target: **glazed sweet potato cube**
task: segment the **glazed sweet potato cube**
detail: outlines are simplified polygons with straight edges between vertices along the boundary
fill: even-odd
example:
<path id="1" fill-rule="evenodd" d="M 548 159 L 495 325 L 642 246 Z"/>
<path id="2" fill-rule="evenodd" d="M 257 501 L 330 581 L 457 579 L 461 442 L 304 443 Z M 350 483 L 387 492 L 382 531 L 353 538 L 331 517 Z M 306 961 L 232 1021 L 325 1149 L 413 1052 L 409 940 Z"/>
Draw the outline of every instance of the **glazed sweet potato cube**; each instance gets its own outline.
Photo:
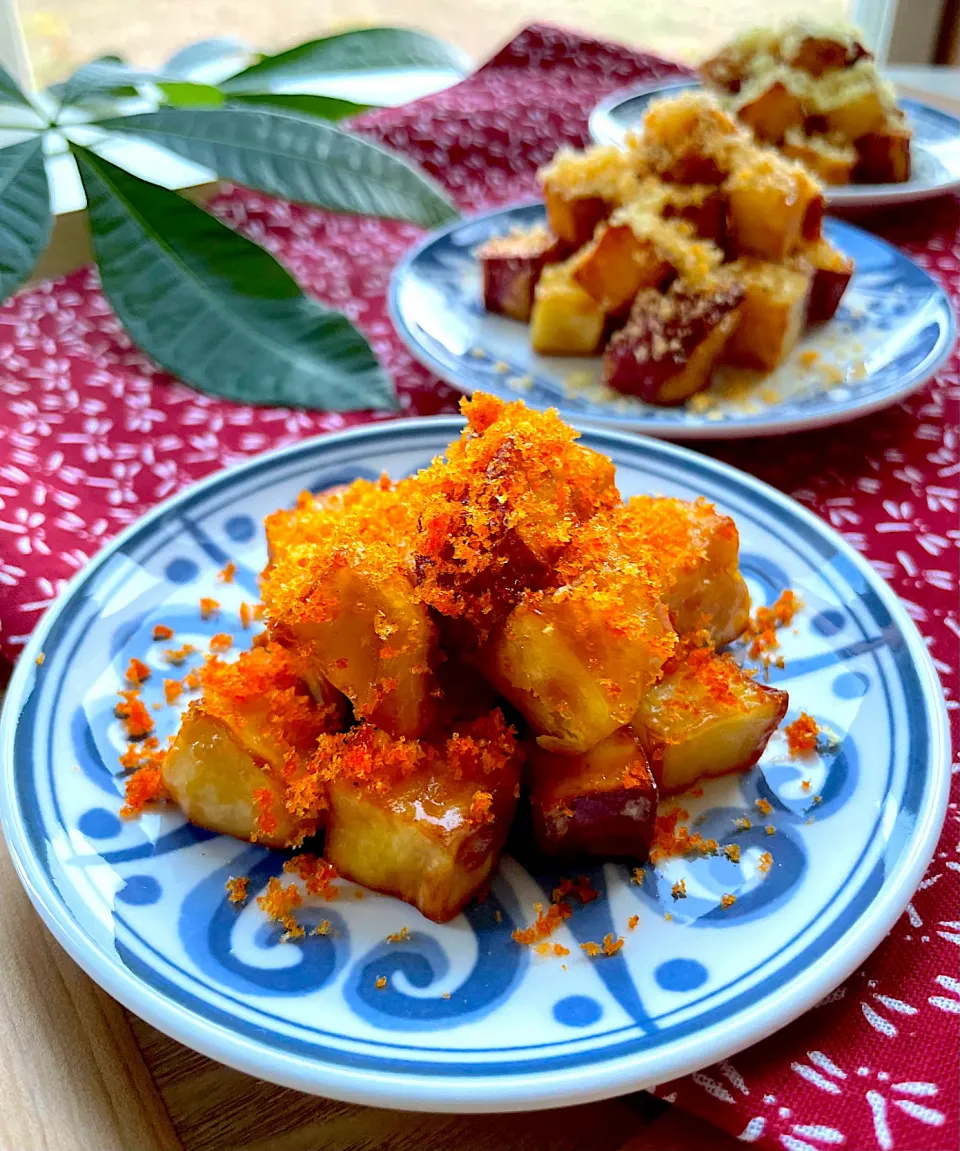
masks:
<path id="1" fill-rule="evenodd" d="M 632 724 L 644 746 L 661 794 L 673 794 L 691 787 L 697 780 L 745 770 L 756 763 L 787 710 L 788 694 L 761 684 L 743 673 L 729 655 L 719 655 L 706 647 L 692 651 L 683 663 L 667 672 L 661 681 L 644 695 Z"/>
<path id="2" fill-rule="evenodd" d="M 561 241 L 546 228 L 538 227 L 526 231 L 489 239 L 476 250 L 482 272 L 484 306 L 488 312 L 498 313 L 523 322 L 528 321 L 532 310 L 535 287 L 544 266 L 561 259 L 565 249 Z"/>
<path id="3" fill-rule="evenodd" d="M 801 248 L 796 258 L 797 266 L 813 268 L 813 275 L 806 316 L 806 324 L 818 324 L 830 320 L 835 314 L 854 271 L 854 261 L 829 243 L 824 237 L 814 243 Z"/>
<path id="4" fill-rule="evenodd" d="M 643 134 L 640 146 L 646 164 L 665 181 L 681 184 L 701 184 L 716 185 L 723 181 L 729 170 L 726 157 L 727 145 L 743 135 L 734 120 L 724 111 L 713 97 L 703 92 L 683 92 L 676 96 L 651 102 L 643 121 Z"/>
<path id="5" fill-rule="evenodd" d="M 620 534 L 627 547 L 646 546 L 658 557 L 663 599 L 669 611 L 671 623 L 681 637 L 696 637 L 703 633 L 710 644 L 717 646 L 731 642 L 741 634 L 748 622 L 750 607 L 749 593 L 739 570 L 739 533 L 733 520 L 719 512 L 713 504 L 701 499 L 692 502 L 663 497 L 637 496 L 626 503 Z"/>
<path id="6" fill-rule="evenodd" d="M 617 314 L 627 308 L 641 289 L 654 287 L 665 281 L 671 272 L 671 267 L 649 239 L 639 239 L 627 224 L 604 226 L 598 233 L 594 241 L 580 252 L 572 263 L 573 278 L 600 306 L 606 314 Z"/>
<path id="7" fill-rule="evenodd" d="M 756 27 L 747 30 L 723 46 L 719 52 L 698 64 L 697 71 L 707 88 L 717 88 L 733 93 L 739 92 L 748 75 L 752 62 L 759 56 L 776 58 L 779 54 L 779 33 L 772 28 Z"/>
<path id="8" fill-rule="evenodd" d="M 753 84 L 742 91 L 737 104 L 737 114 L 740 120 L 748 126 L 760 140 L 775 144 L 781 142 L 789 129 L 802 126 L 804 119 L 804 109 L 801 100 L 780 79 L 758 89 Z"/>
<path id="9" fill-rule="evenodd" d="M 905 121 L 891 116 L 878 128 L 860 137 L 855 143 L 857 159 L 855 173 L 856 182 L 876 184 L 904 182 L 910 178 L 911 168 L 911 153 L 910 149 L 911 131 Z"/>
<path id="10" fill-rule="evenodd" d="M 598 348 L 604 331 L 605 313 L 600 304 L 573 278 L 567 265 L 557 265 L 544 269 L 536 288 L 531 320 L 531 345 L 536 352 L 547 355 L 593 355 Z"/>
<path id="11" fill-rule="evenodd" d="M 781 260 L 792 252 L 803 239 L 813 240 L 819 236 L 824 209 L 822 190 L 804 169 L 768 151 L 757 151 L 746 155 L 725 184 L 728 197 L 728 221 L 731 240 L 736 253 L 774 261 Z"/>
<path id="12" fill-rule="evenodd" d="M 653 682 L 676 641 L 659 597 L 655 558 L 649 554 L 624 555 L 617 540 L 618 515 L 598 515 L 584 525 L 558 564 L 558 589 L 527 594 L 492 635 L 475 660 L 488 681 L 527 719 L 543 749 L 576 755 L 589 750 L 629 719 L 645 687 Z"/>
<path id="13" fill-rule="evenodd" d="M 561 755 L 534 748 L 528 759 L 533 832 L 542 853 L 567 857 L 624 858 L 642 862 L 647 856 L 653 835 L 657 802 L 657 788 L 638 737 L 628 726 L 617 730 L 583 755 Z"/>
<path id="14" fill-rule="evenodd" d="M 852 141 L 881 128 L 886 119 L 888 105 L 878 81 L 843 89 L 835 99 L 821 109 L 829 132 L 834 132 Z"/>
<path id="15" fill-rule="evenodd" d="M 298 670 L 314 687 L 326 680 L 349 699 L 358 717 L 370 719 L 392 734 L 417 737 L 431 724 L 435 707 L 436 680 L 432 670 L 436 652 L 436 630 L 413 587 L 414 568 L 410 548 L 418 515 L 417 486 L 414 480 L 391 486 L 387 480 L 382 488 L 372 485 L 363 498 L 351 503 L 342 501 L 336 513 L 321 518 L 323 530 L 314 529 L 307 541 L 284 546 L 263 576 L 261 588 L 271 634 L 291 651 Z"/>
<path id="16" fill-rule="evenodd" d="M 321 740 L 315 761 L 319 773 L 331 775 L 327 785 L 331 811 L 324 855 L 346 879 L 406 901 L 435 923 L 452 920 L 485 884 L 495 868 L 511 823 L 519 793 L 521 758 L 512 733 L 498 711 L 432 745 L 395 740 L 366 724 L 342 736 Z"/>
<path id="17" fill-rule="evenodd" d="M 870 53 L 853 37 L 848 38 L 824 33 L 803 34 L 801 29 L 795 35 L 784 37 L 781 47 L 784 62 L 815 77 L 848 68 L 863 58 L 870 58 Z"/>
<path id="18" fill-rule="evenodd" d="M 724 361 L 736 365 L 768 371 L 780 364 L 797 343 L 805 324 L 813 274 L 811 269 L 798 265 L 793 267 L 751 259 L 739 259 L 724 269 L 745 292 L 739 324 L 724 351 Z"/>
<path id="19" fill-rule="evenodd" d="M 443 619 L 445 652 L 472 650 L 476 643 L 450 637 L 448 623 L 460 625 L 479 642 L 528 590 L 552 586 L 557 577 L 557 565 L 578 525 L 591 519 L 599 510 L 620 504 L 611 461 L 577 442 L 579 436 L 552 411 L 539 411 L 478 393 L 460 406 L 469 423 L 460 439 L 448 449 L 446 460 L 438 460 L 419 476 L 423 502 L 414 542 L 418 597 Z"/>
<path id="20" fill-rule="evenodd" d="M 319 709 L 295 674 L 284 650 L 273 644 L 243 652 L 234 664 L 211 658 L 201 673 L 204 691 L 202 700 L 191 703 L 163 763 L 162 776 L 167 791 L 191 821 L 215 831 L 276 846 L 295 845 L 324 821 L 324 797 L 296 787 L 303 764 L 312 753 L 319 737 L 343 724 L 342 709 Z"/>
<path id="21" fill-rule="evenodd" d="M 604 380 L 610 387 L 625 394 L 635 395 L 652 404 L 665 405 L 682 403 L 690 396 L 708 386 L 712 372 L 737 325 L 744 294 L 736 284 L 695 292 L 676 287 L 666 294 L 651 290 L 641 292 L 634 302 L 627 325 L 612 337 L 604 353 Z"/>
<path id="22" fill-rule="evenodd" d="M 780 147 L 784 155 L 801 163 L 827 185 L 847 185 L 852 181 L 857 160 L 857 151 L 853 145 L 821 134 L 806 135 L 802 129 L 790 129 Z"/>
<path id="23" fill-rule="evenodd" d="M 577 198 L 568 198 L 559 192 L 547 187 L 544 192 L 548 223 L 551 230 L 559 239 L 570 247 L 579 248 L 593 237 L 597 225 L 607 217 L 611 209 L 605 200 L 597 196 L 585 196 Z"/>
<path id="24" fill-rule="evenodd" d="M 665 219 L 681 219 L 691 223 L 698 236 L 722 247 L 726 241 L 726 198 L 719 187 L 708 185 L 664 185 L 668 190 L 665 197 L 662 212 Z"/>

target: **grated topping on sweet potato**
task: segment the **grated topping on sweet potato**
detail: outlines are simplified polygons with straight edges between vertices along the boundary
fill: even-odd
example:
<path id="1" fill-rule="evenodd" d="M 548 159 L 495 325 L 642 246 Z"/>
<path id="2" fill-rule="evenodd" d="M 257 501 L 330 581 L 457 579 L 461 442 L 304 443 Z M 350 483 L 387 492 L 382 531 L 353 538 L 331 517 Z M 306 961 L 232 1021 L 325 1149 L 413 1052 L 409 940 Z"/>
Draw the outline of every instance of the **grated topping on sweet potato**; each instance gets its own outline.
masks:
<path id="1" fill-rule="evenodd" d="M 796 755 L 816 750 L 820 730 L 816 720 L 806 712 L 801 712 L 799 716 L 783 729 L 790 753 Z"/>

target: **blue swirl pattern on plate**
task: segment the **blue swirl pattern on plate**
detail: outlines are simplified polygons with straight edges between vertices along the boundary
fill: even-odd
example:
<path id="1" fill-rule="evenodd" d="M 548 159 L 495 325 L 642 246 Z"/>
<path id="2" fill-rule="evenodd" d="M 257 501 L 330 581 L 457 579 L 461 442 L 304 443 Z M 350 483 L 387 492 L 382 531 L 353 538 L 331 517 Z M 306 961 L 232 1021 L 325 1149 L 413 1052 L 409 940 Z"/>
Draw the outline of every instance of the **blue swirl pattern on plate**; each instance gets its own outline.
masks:
<path id="1" fill-rule="evenodd" d="M 755 771 L 709 784 L 700 799 L 683 800 L 699 830 L 740 853 L 646 865 L 641 884 L 619 863 L 596 866 L 586 872 L 599 897 L 580 907 L 554 937 L 570 954 L 544 957 L 512 940 L 564 873 L 532 870 L 505 856 L 488 896 L 451 924 L 437 926 L 393 899 L 346 889 L 334 903 L 309 898 L 301 912 L 305 935 L 286 941 L 251 899 L 240 909 L 227 899 L 226 878 L 247 874 L 252 898 L 281 873 L 285 855 L 202 831 L 167 809 L 133 822 L 118 819 L 122 788 L 116 758 L 124 745 L 112 709 L 129 657 L 143 658 L 154 671 L 143 687 L 148 706 L 163 699 L 164 647 L 188 642 L 198 649 L 175 673 L 194 667 L 215 631 L 249 642 L 238 615 L 265 557 L 261 518 L 302 491 L 381 472 L 407 475 L 441 452 L 460 426 L 453 418 L 382 425 L 306 443 L 213 478 L 158 509 L 107 549 L 48 616 L 16 673 L 2 727 L 4 825 L 15 859 L 43 916 L 70 952 L 114 995 L 185 1042 L 259 1075 L 337 1097 L 414 1107 L 503 1109 L 595 1097 L 672 1076 L 748 1043 L 809 1005 L 862 959 L 863 938 L 877 942 L 908 897 L 934 841 L 947 781 L 941 698 L 921 639 L 878 578 L 828 529 L 784 498 L 731 469 L 662 443 L 587 431 L 584 442 L 613 456 L 624 496 L 650 490 L 690 498 L 703 493 L 736 518 L 743 538 L 743 568 L 756 601 L 770 602 L 788 584 L 800 593 L 806 609 L 784 636 L 786 666 L 770 675 L 791 692 L 791 716 L 805 709 L 833 729 L 837 742 L 800 763 L 776 739 Z M 610 934 L 627 941 L 616 955 L 589 960 L 580 947 Z M 218 618 L 201 620 L 198 599 L 214 591 L 222 606 Z M 177 726 L 174 708 L 154 712 L 161 740 Z M 227 555 L 238 565 L 233 584 L 216 584 L 216 572 Z M 156 644 L 150 636 L 158 621 L 175 628 L 176 639 Z M 685 880 L 686 897 L 673 897 L 678 878 Z"/>
<path id="2" fill-rule="evenodd" d="M 818 354 L 815 366 L 805 370 L 799 365 L 799 350 L 778 372 L 783 398 L 773 403 L 726 400 L 713 410 L 700 412 L 689 406 L 657 407 L 630 397 L 593 398 L 582 388 L 572 392 L 567 382 L 582 376 L 600 379 L 600 358 L 544 357 L 531 351 L 528 326 L 483 311 L 475 248 L 486 239 L 545 221 L 543 205 L 536 203 L 508 208 L 454 224 L 430 236 L 398 265 L 391 280 L 388 306 L 397 331 L 413 355 L 451 385 L 467 393 L 479 389 L 538 407 L 556 407 L 566 419 L 666 438 L 724 438 L 781 433 L 846 421 L 896 402 L 928 381 L 948 356 L 955 339 L 954 317 L 944 290 L 921 268 L 884 241 L 851 225 L 830 219 L 825 222 L 826 238 L 855 260 L 856 270 L 834 320 L 804 335 L 800 348 Z M 827 386 L 824 364 L 841 372 L 843 383 Z"/>

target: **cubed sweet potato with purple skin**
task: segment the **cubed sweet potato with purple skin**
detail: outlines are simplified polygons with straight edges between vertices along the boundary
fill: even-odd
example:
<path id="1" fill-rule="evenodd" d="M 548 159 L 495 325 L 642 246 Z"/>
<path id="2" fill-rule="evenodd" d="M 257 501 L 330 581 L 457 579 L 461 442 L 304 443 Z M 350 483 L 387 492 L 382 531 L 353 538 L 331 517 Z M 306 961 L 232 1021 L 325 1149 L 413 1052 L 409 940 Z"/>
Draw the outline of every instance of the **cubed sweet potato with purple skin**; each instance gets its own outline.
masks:
<path id="1" fill-rule="evenodd" d="M 671 267 L 650 241 L 639 239 L 627 224 L 604 226 L 591 244 L 580 253 L 573 264 L 573 278 L 600 306 L 605 313 L 614 315 L 626 312 L 640 289 L 660 286 L 672 273 Z"/>
<path id="2" fill-rule="evenodd" d="M 672 189 L 663 209 L 663 218 L 668 219 L 682 219 L 692 223 L 698 236 L 724 248 L 727 235 L 727 219 L 726 200 L 721 190 L 714 186 L 704 185 L 685 187 L 678 185 Z"/>
<path id="3" fill-rule="evenodd" d="M 490 239 L 478 248 L 477 255 L 482 268 L 484 305 L 487 311 L 504 315 L 522 322 L 529 320 L 533 305 L 535 287 L 544 266 L 562 259 L 567 247 L 547 229 L 539 227 L 527 231 Z"/>
<path id="4" fill-rule="evenodd" d="M 627 859 L 642 863 L 647 858 L 653 835 L 657 803 L 657 787 L 638 736 L 627 726 L 609 736 L 583 755 L 572 756 L 546 752 L 535 746 L 530 753 L 530 800 L 533 831 L 538 848 L 544 854 L 574 858 Z"/>
<path id="5" fill-rule="evenodd" d="M 578 248 L 592 239 L 597 225 L 609 216 L 612 207 L 603 198 L 595 196 L 569 198 L 547 186 L 544 193 L 549 228 L 557 237 L 572 249 Z"/>
<path id="6" fill-rule="evenodd" d="M 802 126 L 804 119 L 804 110 L 800 99 L 782 82 L 776 81 L 762 91 L 754 93 L 752 86 L 744 91 L 742 101 L 738 107 L 738 118 L 749 127 L 760 140 L 775 144 L 781 142 L 789 129 Z"/>
<path id="7" fill-rule="evenodd" d="M 911 177 L 910 129 L 905 122 L 891 119 L 881 129 L 863 135 L 856 141 L 857 161 L 854 171 L 855 183 L 879 184 L 904 182 Z"/>
<path id="8" fill-rule="evenodd" d="M 826 239 L 822 239 L 802 249 L 798 256 L 798 262 L 809 265 L 814 270 L 807 307 L 806 324 L 819 324 L 828 321 L 835 315 L 843 295 L 853 275 L 854 261 L 829 243 Z"/>
<path id="9" fill-rule="evenodd" d="M 640 293 L 634 303 L 628 324 L 610 340 L 604 355 L 604 379 L 609 386 L 624 394 L 635 395 L 652 404 L 665 405 L 678 404 L 708 386 L 711 374 L 738 325 L 744 292 L 733 283 L 712 291 L 694 292 L 685 288 L 664 294 L 653 291 Z"/>

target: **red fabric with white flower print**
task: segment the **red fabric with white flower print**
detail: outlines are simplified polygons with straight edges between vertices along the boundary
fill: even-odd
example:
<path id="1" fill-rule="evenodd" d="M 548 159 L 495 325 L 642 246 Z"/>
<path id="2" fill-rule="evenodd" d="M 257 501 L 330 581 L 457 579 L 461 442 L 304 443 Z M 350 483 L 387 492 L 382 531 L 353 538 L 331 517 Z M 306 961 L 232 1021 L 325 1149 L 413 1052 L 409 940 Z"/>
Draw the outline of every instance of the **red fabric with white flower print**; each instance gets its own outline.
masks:
<path id="1" fill-rule="evenodd" d="M 101 294 L 95 272 L 87 269 L 21 294 L 0 310 L 0 649 L 11 661 L 59 588 L 102 543 L 156 502 L 217 468 L 313 434 L 384 416 L 319 414 L 254 408 L 200 395 L 171 379 L 131 346 Z M 799 1022 L 728 1062 L 662 1088 L 661 1093 L 750 1142 L 791 1151 L 831 1148 L 937 1150 L 957 1147 L 960 905 L 956 793 L 937 855 L 907 912 L 864 968 Z M 729 443 L 709 450 L 794 496 L 839 529 L 893 585 L 927 638 L 946 688 L 956 726 L 957 680 L 958 363 L 955 356 L 937 381 L 900 406 L 837 429 L 775 440 Z M 467 211 L 524 197 L 535 191 L 534 171 L 562 143 L 585 144 L 587 114 L 597 100 L 618 87 L 679 72 L 661 59 L 539 26 L 525 31 L 476 75 L 453 89 L 406 107 L 367 114 L 363 128 L 428 167 Z M 399 388 L 405 415 L 455 411 L 455 394 L 410 360 L 385 317 L 384 295 L 391 267 L 419 233 L 407 225 L 332 216 L 239 190 L 220 195 L 213 211 L 276 254 L 311 292 L 345 310 L 366 332 Z M 955 303 L 960 296 L 957 201 L 947 198 L 874 223 L 944 283 Z"/>

